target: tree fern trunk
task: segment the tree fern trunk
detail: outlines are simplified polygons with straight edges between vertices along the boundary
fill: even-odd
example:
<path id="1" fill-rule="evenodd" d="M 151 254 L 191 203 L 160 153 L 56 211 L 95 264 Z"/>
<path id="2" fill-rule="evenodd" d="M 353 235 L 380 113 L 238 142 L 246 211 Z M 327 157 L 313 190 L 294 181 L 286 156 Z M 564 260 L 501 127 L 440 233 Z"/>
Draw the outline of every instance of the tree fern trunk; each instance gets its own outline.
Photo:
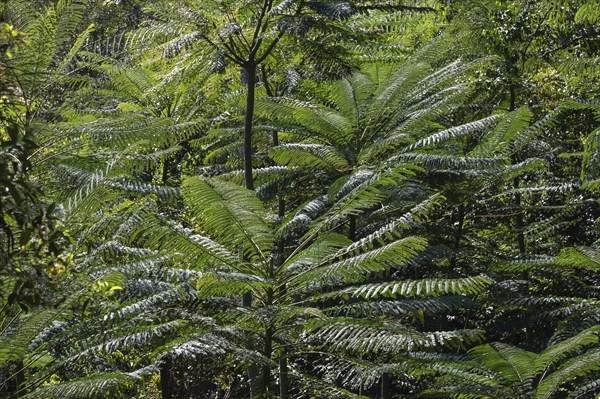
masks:
<path id="1" fill-rule="evenodd" d="M 281 399 L 289 399 L 289 382 L 288 371 L 287 352 L 283 351 L 279 360 L 279 390 Z"/>
<path id="2" fill-rule="evenodd" d="M 515 194 L 515 205 L 517 209 L 517 214 L 515 218 L 515 222 L 517 231 L 517 239 L 519 251 L 520 255 L 524 255 L 526 251 L 525 239 L 523 230 L 525 226 L 524 217 L 523 213 L 521 209 L 521 194 L 517 192 Z M 515 111 L 516 107 L 516 88 L 514 84 L 511 84 L 509 88 L 510 101 L 509 108 L 509 112 Z M 520 180 L 518 176 L 513 179 L 513 187 L 515 190 L 519 188 Z M 516 165 L 517 161 L 515 154 L 511 158 L 512 163 Z"/>
<path id="3" fill-rule="evenodd" d="M 26 392 L 26 387 L 24 386 L 25 380 L 24 369 L 24 365 L 22 360 L 20 360 L 15 363 L 15 370 L 12 378 L 14 382 L 14 393 L 9 396 L 9 398 L 17 398 L 25 396 Z"/>
<path id="4" fill-rule="evenodd" d="M 391 397 L 391 378 L 390 374 L 386 373 L 383 373 L 381 380 L 381 399 L 390 399 Z"/>
<path id="5" fill-rule="evenodd" d="M 273 337 L 274 333 L 273 329 L 270 327 L 266 329 L 265 328 L 264 346 L 263 350 L 265 357 L 270 358 L 272 357 L 273 347 Z M 267 366 L 263 366 L 262 374 L 261 389 L 262 393 L 265 393 L 269 391 L 271 383 L 271 369 Z"/>
<path id="6" fill-rule="evenodd" d="M 247 76 L 247 81 L 246 85 L 247 89 L 246 101 L 245 118 L 243 147 L 244 161 L 244 167 L 245 187 L 250 190 L 254 190 L 252 162 L 252 143 L 253 121 L 255 102 L 256 72 L 256 64 L 250 59 L 244 66 L 244 70 Z M 251 399 L 259 388 L 258 368 L 255 364 L 251 364 L 248 368 L 248 376 L 250 388 L 250 397 Z M 242 306 L 247 307 L 251 307 L 252 301 L 252 294 L 249 292 L 242 294 Z M 249 344 L 249 349 L 253 349 L 251 344 Z"/>
<path id="7" fill-rule="evenodd" d="M 458 254 L 460 247 L 460 242 L 462 238 L 465 218 L 465 204 L 460 204 L 456 213 L 456 227 L 453 246 L 453 252 L 450 260 L 450 264 L 453 268 L 456 265 Z"/>
<path id="8" fill-rule="evenodd" d="M 352 216 L 349 216 L 349 227 L 348 238 L 350 238 L 350 240 L 355 241 L 356 239 L 356 218 L 354 215 L 350 215 Z"/>
<path id="9" fill-rule="evenodd" d="M 522 202 L 520 193 L 516 192 L 515 195 L 515 205 L 518 209 L 516 217 L 517 238 L 519 251 L 520 255 L 524 255 L 526 252 L 526 246 L 524 234 L 524 230 L 525 224 L 523 211 L 521 209 L 521 204 Z M 513 181 L 513 185 L 514 189 L 519 189 L 520 181 L 519 177 L 515 177 Z"/>
<path id="10" fill-rule="evenodd" d="M 164 399 L 173 399 L 172 390 L 171 377 L 172 359 L 168 354 L 165 358 L 163 363 L 160 368 L 160 382 L 162 395 L 161 398 Z"/>
<path id="11" fill-rule="evenodd" d="M 253 60 L 250 60 L 245 64 L 244 69 L 247 75 L 247 90 L 245 115 L 244 138 L 243 146 L 244 158 L 244 167 L 245 185 L 247 189 L 253 190 L 254 188 L 252 162 L 252 143 L 253 121 L 255 102 L 256 70 L 256 65 Z"/>

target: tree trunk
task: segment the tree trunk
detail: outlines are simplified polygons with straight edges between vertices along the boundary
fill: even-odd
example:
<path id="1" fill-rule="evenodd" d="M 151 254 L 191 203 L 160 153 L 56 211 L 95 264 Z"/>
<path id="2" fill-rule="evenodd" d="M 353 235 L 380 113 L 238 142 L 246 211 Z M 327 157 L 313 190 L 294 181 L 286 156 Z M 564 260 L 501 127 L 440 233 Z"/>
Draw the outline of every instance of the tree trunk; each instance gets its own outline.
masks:
<path id="1" fill-rule="evenodd" d="M 160 382 L 162 395 L 162 399 L 173 399 L 172 391 L 171 376 L 172 360 L 170 355 L 167 355 L 164 360 L 160 368 Z"/>
<path id="2" fill-rule="evenodd" d="M 518 209 L 518 214 L 517 212 L 516 218 L 517 238 L 519 251 L 520 255 L 525 255 L 526 251 L 526 247 L 524 234 L 524 230 L 525 224 L 523 211 L 521 209 L 521 194 L 517 192 L 515 194 L 515 204 Z M 513 181 L 513 185 L 514 189 L 518 189 L 520 185 L 520 181 L 519 177 L 515 177 Z"/>
<path id="3" fill-rule="evenodd" d="M 273 337 L 274 333 L 272 328 L 269 327 L 265 329 L 265 331 L 263 354 L 268 358 L 272 358 L 273 346 Z M 271 382 L 271 369 L 267 366 L 263 366 L 262 375 L 261 390 L 263 394 L 269 391 Z"/>
<path id="4" fill-rule="evenodd" d="M 458 256 L 458 252 L 460 248 L 460 242 L 462 238 L 463 234 L 463 230 L 465 218 L 465 204 L 460 204 L 456 213 L 457 226 L 456 227 L 453 246 L 453 252 L 451 256 L 450 263 L 452 267 L 456 266 Z"/>
<path id="5" fill-rule="evenodd" d="M 254 190 L 252 162 L 252 143 L 253 121 L 255 102 L 256 72 L 256 65 L 253 60 L 250 60 L 245 64 L 244 69 L 247 75 L 247 90 L 245 118 L 243 150 L 244 156 L 244 167 L 245 185 L 247 189 Z"/>
<path id="6" fill-rule="evenodd" d="M 287 352 L 283 351 L 279 360 L 279 373 L 280 379 L 279 383 L 280 399 L 289 399 L 289 380 L 288 373 Z"/>
<path id="7" fill-rule="evenodd" d="M 349 218 L 349 226 L 348 239 L 349 237 L 351 241 L 355 241 L 356 239 L 356 216 L 352 215 L 350 215 Z"/>
<path id="8" fill-rule="evenodd" d="M 386 373 L 384 373 L 381 378 L 381 399 L 390 399 L 391 397 L 391 378 L 390 374 Z"/>

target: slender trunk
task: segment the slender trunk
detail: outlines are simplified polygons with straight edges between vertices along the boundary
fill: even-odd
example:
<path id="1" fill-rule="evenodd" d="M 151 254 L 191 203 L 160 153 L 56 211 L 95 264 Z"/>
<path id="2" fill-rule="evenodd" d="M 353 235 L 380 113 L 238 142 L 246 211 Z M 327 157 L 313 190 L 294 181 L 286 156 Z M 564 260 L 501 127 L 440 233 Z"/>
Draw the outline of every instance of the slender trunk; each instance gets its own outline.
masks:
<path id="1" fill-rule="evenodd" d="M 515 218 L 515 222 L 517 231 L 517 239 L 519 251 L 520 255 L 524 255 L 526 251 L 525 239 L 523 230 L 525 225 L 524 219 L 524 215 L 521 209 L 521 193 L 516 192 L 514 197 L 515 201 L 515 205 L 517 209 L 517 214 Z M 514 84 L 511 84 L 509 88 L 510 102 L 509 107 L 509 111 L 513 112 L 516 108 L 516 89 Z M 518 176 L 513 179 L 513 188 L 516 190 L 520 187 L 520 179 Z M 511 158 L 513 164 L 517 163 L 516 155 Z"/>
<path id="2" fill-rule="evenodd" d="M 272 326 L 265 329 L 264 345 L 263 352 L 265 357 L 270 358 L 272 357 L 273 347 L 273 338 L 274 332 Z M 262 372 L 262 377 L 261 390 L 263 393 L 268 392 L 270 387 L 271 381 L 271 371 L 268 366 L 264 366 Z"/>
<path id="3" fill-rule="evenodd" d="M 356 218 L 354 215 L 350 215 L 352 216 L 349 216 L 349 230 L 348 237 L 351 239 L 349 240 L 355 241 L 356 239 Z"/>
<path id="4" fill-rule="evenodd" d="M 259 381 L 258 375 L 260 370 L 256 364 L 253 363 L 248 366 L 247 372 L 249 385 L 249 398 L 252 399 L 257 391 L 259 391 L 258 383 Z M 242 295 L 242 306 L 250 309 L 252 302 L 252 296 L 251 292 L 247 292 Z M 248 349 L 254 349 L 252 343 L 248 341 Z M 251 337 L 247 334 L 249 339 Z"/>
<path id="5" fill-rule="evenodd" d="M 525 221 L 524 220 L 524 214 L 520 207 L 522 202 L 520 193 L 516 192 L 515 195 L 515 206 L 517 207 L 518 211 L 516 218 L 517 238 L 519 251 L 520 255 L 525 255 L 526 251 L 526 246 L 524 234 Z M 513 185 L 514 189 L 518 189 L 520 185 L 520 180 L 518 176 L 513 179 Z"/>
<path id="6" fill-rule="evenodd" d="M 283 351 L 279 360 L 279 375 L 280 379 L 279 383 L 280 399 L 289 399 L 289 382 L 288 373 L 287 352 Z"/>
<path id="7" fill-rule="evenodd" d="M 247 75 L 247 91 L 245 117 L 244 136 L 243 150 L 244 156 L 244 167 L 245 185 L 247 189 L 253 190 L 254 188 L 252 161 L 252 142 L 253 122 L 255 102 L 256 74 L 256 65 L 252 59 L 245 64 L 244 68 Z"/>
<path id="8" fill-rule="evenodd" d="M 243 145 L 245 185 L 247 189 L 254 190 L 254 186 L 252 164 L 252 142 L 253 122 L 255 99 L 256 75 L 256 65 L 253 61 L 249 61 L 244 65 L 244 69 L 247 75 L 247 91 L 245 117 L 244 136 Z M 250 364 L 247 371 L 249 380 L 250 390 L 250 399 L 254 396 L 256 390 L 258 390 L 258 378 L 259 370 L 257 364 Z M 252 295 L 250 291 L 242 295 L 242 305 L 247 308 L 251 307 L 252 301 Z M 249 349 L 253 349 L 251 344 L 249 344 Z"/>
<path id="9" fill-rule="evenodd" d="M 172 391 L 171 376 L 172 361 L 171 356 L 167 355 L 164 360 L 160 368 L 160 382 L 162 394 L 162 399 L 173 399 Z"/>
<path id="10" fill-rule="evenodd" d="M 169 171 L 171 166 L 169 160 L 167 159 L 165 159 L 163 163 L 162 180 L 161 178 L 163 186 L 164 185 L 166 185 L 169 178 Z"/>
<path id="11" fill-rule="evenodd" d="M 24 385 L 25 381 L 24 369 L 24 365 L 22 360 L 20 360 L 15 363 L 15 370 L 13 379 L 14 379 L 15 388 L 14 393 L 9 395 L 10 398 L 18 398 L 26 395 L 26 389 Z"/>
<path id="12" fill-rule="evenodd" d="M 381 399 L 390 399 L 391 397 L 391 377 L 389 373 L 385 373 L 382 375 L 381 382 Z"/>
<path id="13" fill-rule="evenodd" d="M 465 204 L 460 204 L 456 213 L 456 217 L 457 223 L 454 237 L 453 252 L 451 256 L 450 263 L 453 268 L 456 264 L 457 259 L 458 255 L 458 252 L 460 248 L 460 242 L 462 238 L 465 218 Z"/>
<path id="14" fill-rule="evenodd" d="M 511 112 L 515 110 L 516 108 L 516 89 L 512 83 L 509 89 L 510 98 L 509 107 L 509 112 Z"/>

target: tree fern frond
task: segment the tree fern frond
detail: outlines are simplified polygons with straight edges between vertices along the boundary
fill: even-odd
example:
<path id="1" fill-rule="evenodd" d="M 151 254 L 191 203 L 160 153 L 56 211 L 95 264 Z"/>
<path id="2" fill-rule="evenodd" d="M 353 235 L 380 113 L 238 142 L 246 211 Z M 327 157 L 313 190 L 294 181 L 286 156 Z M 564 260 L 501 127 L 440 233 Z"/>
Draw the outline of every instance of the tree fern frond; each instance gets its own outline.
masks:
<path id="1" fill-rule="evenodd" d="M 560 184 L 554 185 L 548 185 L 528 187 L 524 187 L 513 189 L 503 191 L 502 193 L 497 195 L 488 197 L 480 201 L 484 202 L 513 195 L 517 193 L 522 194 L 549 193 L 562 193 L 572 191 L 578 189 L 580 184 L 572 182 Z"/>
<path id="2" fill-rule="evenodd" d="M 96 374 L 79 379 L 56 384 L 46 385 L 34 391 L 23 396 L 23 398 L 32 399 L 43 399 L 56 398 L 73 399 L 102 398 L 109 396 L 113 397 L 119 394 L 123 388 L 129 388 L 139 381 L 139 376 L 138 378 L 126 373 L 109 373 L 105 374 Z"/>
<path id="3" fill-rule="evenodd" d="M 454 126 L 450 128 L 441 131 L 418 141 L 405 148 L 404 151 L 412 151 L 421 147 L 426 147 L 446 141 L 450 139 L 485 129 L 496 124 L 501 117 L 500 115 L 492 115 L 492 116 L 458 126 Z"/>
<path id="4" fill-rule="evenodd" d="M 164 339 L 170 335 L 186 326 L 188 323 L 182 320 L 176 320 L 154 325 L 129 328 L 125 335 L 123 329 L 109 330 L 80 341 L 73 345 L 67 358 L 61 361 L 67 364 L 71 364 L 91 356 L 92 357 L 102 353 L 109 353 L 118 350 L 122 351 L 134 348 L 142 348 L 147 347 L 154 342 Z"/>
<path id="5" fill-rule="evenodd" d="M 346 171 L 351 167 L 343 155 L 333 147 L 328 145 L 312 144 L 284 144 L 273 148 L 269 152 L 269 156 L 278 164 L 290 167 L 309 167 L 315 169 L 323 169 L 334 172 L 341 172 Z"/>
<path id="6" fill-rule="evenodd" d="M 292 99 L 284 98 L 271 98 L 267 99 L 259 99 L 256 105 L 257 115 L 272 121 L 277 121 L 294 125 L 300 125 L 312 132 L 320 132 L 332 144 L 341 144 L 348 143 L 351 139 L 349 132 L 352 131 L 353 122 L 348 120 L 342 115 L 326 108 Z"/>
<path id="7" fill-rule="evenodd" d="M 318 236 L 314 242 L 304 250 L 298 252 L 286 260 L 282 267 L 286 274 L 292 276 L 304 270 L 308 270 L 312 266 L 331 256 L 331 254 L 336 252 L 339 248 L 347 246 L 351 241 L 346 236 L 335 233 L 329 233 Z"/>
<path id="8" fill-rule="evenodd" d="M 600 270 L 600 250 L 590 247 L 579 246 L 577 247 L 571 247 L 563 249 L 560 254 L 556 257 L 555 261 L 558 266 L 574 267 L 583 269 L 596 270 Z"/>
<path id="9" fill-rule="evenodd" d="M 454 310 L 467 308 L 472 306 L 472 302 L 466 296 L 449 296 L 445 297 L 420 299 L 394 300 L 382 300 L 376 301 L 370 300 L 356 303 L 352 302 L 331 307 L 327 307 L 323 312 L 330 317 L 343 317 L 366 318 L 381 316 L 404 317 L 409 317 L 414 318 L 421 317 L 422 313 L 435 314 L 442 314 L 454 311 Z M 325 294 L 321 296 L 315 296 L 314 301 L 327 300 L 334 296 Z"/>
<path id="10" fill-rule="evenodd" d="M 175 287 L 167 286 L 167 288 L 148 296 L 134 302 L 128 302 L 118 309 L 110 310 L 104 317 L 105 320 L 115 321 L 124 319 L 141 314 L 147 314 L 152 311 L 149 309 L 157 309 L 166 304 L 171 304 L 194 300 L 197 297 L 196 292 L 190 289 L 185 290 L 183 286 Z"/>
<path id="11" fill-rule="evenodd" d="M 453 155 L 443 155 L 419 153 L 406 153 L 394 156 L 388 160 L 392 163 L 410 161 L 414 162 L 418 165 L 422 165 L 426 170 L 443 170 L 482 169 L 489 168 L 487 169 L 497 168 L 504 165 L 505 160 L 498 158 L 482 158 L 460 157 Z"/>
<path id="12" fill-rule="evenodd" d="M 344 322 L 329 323 L 313 332 L 313 339 L 332 349 L 347 351 L 354 353 L 374 353 L 399 354 L 418 349 L 429 349 L 437 347 L 460 347 L 481 341 L 481 332 L 471 330 L 428 332 L 420 332 L 401 325 L 393 324 L 381 324 L 374 326 L 348 320 Z"/>
<path id="13" fill-rule="evenodd" d="M 534 393 L 534 398 L 539 399 L 545 399 L 549 398 L 559 389 L 561 385 L 600 370 L 600 349 L 593 349 L 587 351 L 581 355 L 575 357 L 568 360 L 564 363 L 555 371 L 542 379 Z"/>
<path id="14" fill-rule="evenodd" d="M 366 249 L 372 248 L 378 244 L 382 244 L 387 241 L 399 237 L 399 233 L 411 229 L 416 224 L 425 220 L 430 212 L 437 207 L 443 199 L 442 195 L 436 194 L 415 206 L 402 216 L 386 224 L 374 232 L 339 251 L 335 255 L 335 257 L 341 257 L 348 254 L 357 254 Z"/>
<path id="15" fill-rule="evenodd" d="M 595 327 L 588 329 L 571 338 L 562 341 L 545 349 L 536 359 L 535 365 L 538 372 L 544 372 L 544 374 L 556 363 L 560 362 L 570 356 L 575 352 L 584 347 L 597 344 L 599 340 L 600 325 Z"/>
<path id="16" fill-rule="evenodd" d="M 242 294 L 256 288 L 264 287 L 268 287 L 269 283 L 264 279 L 254 274 L 230 273 L 220 272 L 216 271 L 211 273 L 205 273 L 196 283 L 199 295 L 207 298 L 214 297 L 237 295 Z"/>
<path id="17" fill-rule="evenodd" d="M 306 202 L 303 206 L 302 204 L 295 213 L 290 213 L 282 222 L 276 233 L 278 238 L 291 236 L 293 232 L 304 231 L 308 230 L 310 223 L 320 215 L 325 212 L 327 205 L 327 196 L 321 196 Z"/>
<path id="18" fill-rule="evenodd" d="M 535 354 L 523 350 L 513 346 L 497 342 L 496 343 L 480 345 L 467 352 L 483 365 L 509 381 L 523 383 L 529 380 L 533 375 L 533 368 L 535 360 Z"/>
<path id="19" fill-rule="evenodd" d="M 347 217 L 360 214 L 364 210 L 372 207 L 379 203 L 382 197 L 381 191 L 374 187 L 370 186 L 360 186 L 337 201 L 317 220 L 313 223 L 311 228 L 304 236 L 305 240 L 316 235 L 325 228 L 330 228 L 335 226 L 346 220 Z"/>
<path id="20" fill-rule="evenodd" d="M 134 181 L 124 180 L 126 179 L 120 179 L 109 184 L 113 188 L 117 188 L 126 191 L 135 192 L 145 194 L 154 194 L 161 198 L 174 202 L 174 200 L 178 198 L 179 194 L 179 189 L 172 187 L 164 187 L 152 184 Z"/>
<path id="21" fill-rule="evenodd" d="M 415 237 L 408 237 L 360 254 L 328 264 L 318 264 L 313 266 L 309 269 L 295 276 L 290 279 L 290 285 L 302 285 L 306 284 L 319 286 L 362 281 L 372 273 L 380 273 L 387 270 L 391 267 L 400 267 L 425 248 L 426 242 L 424 239 Z"/>
<path id="22" fill-rule="evenodd" d="M 532 115 L 531 111 L 526 107 L 522 107 L 503 116 L 501 120 L 495 128 L 484 136 L 479 144 L 470 152 L 470 156 L 484 157 L 503 156 L 507 156 L 506 150 L 518 133 L 524 131 L 529 125 Z"/>
<path id="23" fill-rule="evenodd" d="M 294 371 L 291 376 L 294 379 L 298 381 L 298 383 L 305 387 L 304 391 L 312 397 L 338 399 L 366 399 L 368 396 L 359 395 L 340 387 L 339 387 L 332 383 L 328 383 L 320 378 L 313 377 L 307 374 L 302 374 L 296 371 Z"/>
<path id="24" fill-rule="evenodd" d="M 146 243 L 150 247 L 157 247 L 183 255 L 186 263 L 190 264 L 191 268 L 196 268 L 202 270 L 209 265 L 216 263 L 230 267 L 233 270 L 245 270 L 246 266 L 239 256 L 237 252 L 233 253 L 228 249 L 213 240 L 196 233 L 195 231 L 184 227 L 175 223 L 163 223 L 160 219 L 156 218 L 153 220 L 147 220 L 140 224 L 134 235 L 139 235 L 144 234 L 150 229 L 153 233 L 152 238 Z"/>
<path id="25" fill-rule="evenodd" d="M 600 391 L 600 378 L 580 386 L 575 389 L 568 394 L 567 399 L 582 399 L 586 397 L 594 397 L 594 399 L 598 399 L 598 394 Z"/>
<path id="26" fill-rule="evenodd" d="M 64 304 L 58 308 L 42 310 L 29 315 L 15 327 L 14 334 L 6 335 L 3 333 L 0 337 L 0 343 L 3 343 L 0 347 L 0 366 L 4 367 L 10 362 L 20 360 L 27 354 L 29 350 L 28 346 L 33 340 L 56 320 L 60 318 L 59 316 L 64 312 L 68 305 L 72 302 L 73 298 L 67 302 L 67 306 Z"/>
<path id="27" fill-rule="evenodd" d="M 432 279 L 412 280 L 369 284 L 356 287 L 351 287 L 336 293 L 336 295 L 348 295 L 365 299 L 382 298 L 394 298 L 399 296 L 406 297 L 426 297 L 446 295 L 476 295 L 484 291 L 492 282 L 487 276 L 479 276 L 456 279 Z"/>
<path id="28" fill-rule="evenodd" d="M 197 220 L 202 222 L 202 227 L 208 231 L 224 243 L 234 248 L 241 245 L 243 253 L 249 259 L 260 259 L 265 260 L 274 247 L 274 240 L 272 232 L 263 218 L 266 212 L 261 202 L 253 192 L 232 184 L 204 178 L 189 178 L 184 181 L 182 192 L 186 204 L 193 213 Z"/>

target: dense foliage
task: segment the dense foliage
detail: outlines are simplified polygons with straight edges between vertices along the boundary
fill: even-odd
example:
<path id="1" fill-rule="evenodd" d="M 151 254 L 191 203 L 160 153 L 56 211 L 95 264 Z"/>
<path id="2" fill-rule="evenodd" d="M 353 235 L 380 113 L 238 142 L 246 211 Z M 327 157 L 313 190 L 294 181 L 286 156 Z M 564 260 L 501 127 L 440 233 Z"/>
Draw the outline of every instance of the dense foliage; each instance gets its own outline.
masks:
<path id="1" fill-rule="evenodd" d="M 600 399 L 600 119 L 600 3 L 596 0 L 468 0 L 464 1 L 220 0 L 3 0 L 0 7 L 0 396 L 8 398 L 479 398 Z"/>

